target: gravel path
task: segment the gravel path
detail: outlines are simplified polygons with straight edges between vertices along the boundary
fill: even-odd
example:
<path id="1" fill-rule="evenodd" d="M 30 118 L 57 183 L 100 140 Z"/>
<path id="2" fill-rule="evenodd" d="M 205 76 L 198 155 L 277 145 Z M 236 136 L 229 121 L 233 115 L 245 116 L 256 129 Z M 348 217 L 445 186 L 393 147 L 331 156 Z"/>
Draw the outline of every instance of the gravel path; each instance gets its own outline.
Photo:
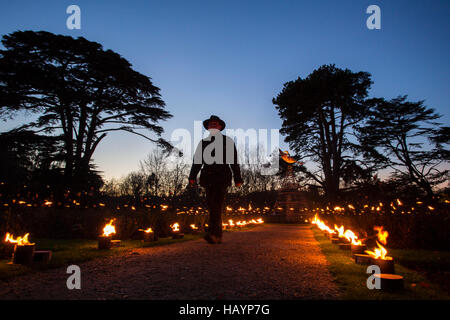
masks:
<path id="1" fill-rule="evenodd" d="M 218 245 L 209 245 L 202 239 L 158 247 L 136 249 L 122 256 L 98 259 L 80 264 L 81 272 L 81 290 L 68 290 L 66 286 L 67 276 L 65 267 L 22 276 L 0 282 L 0 299 L 237 299 L 339 299 L 339 292 L 327 268 L 327 262 L 308 226 L 265 225 L 253 228 L 248 231 L 224 233 L 223 243 Z"/>

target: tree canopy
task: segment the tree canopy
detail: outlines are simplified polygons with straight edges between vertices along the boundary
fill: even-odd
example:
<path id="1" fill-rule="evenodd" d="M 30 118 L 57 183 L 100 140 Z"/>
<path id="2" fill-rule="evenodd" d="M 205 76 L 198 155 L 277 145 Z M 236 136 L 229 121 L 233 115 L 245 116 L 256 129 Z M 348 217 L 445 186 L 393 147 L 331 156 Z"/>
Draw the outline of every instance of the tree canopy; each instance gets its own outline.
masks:
<path id="1" fill-rule="evenodd" d="M 368 160 L 372 159 L 393 169 L 396 177 L 415 184 L 424 191 L 430 197 L 434 196 L 432 187 L 448 179 L 449 169 L 440 168 L 441 163 L 450 159 L 449 150 L 445 148 L 449 143 L 449 127 L 441 127 L 437 121 L 440 117 L 433 108 L 426 107 L 423 101 L 412 102 L 407 100 L 407 96 L 400 96 L 391 100 L 379 98 L 371 100 L 371 106 L 367 121 L 358 128 L 360 142 L 366 153 Z"/>
<path id="2" fill-rule="evenodd" d="M 324 65 L 314 71 L 304 79 L 300 77 L 296 80 L 285 83 L 283 89 L 273 101 L 283 122 L 280 132 L 285 135 L 285 140 L 300 159 L 309 159 L 317 162 L 318 170 L 312 171 L 303 166 L 304 173 L 322 187 L 330 198 L 336 197 L 340 183 L 349 160 L 353 161 L 354 145 L 350 140 L 348 136 L 357 124 L 366 116 L 368 108 L 366 101 L 369 89 L 372 83 L 370 74 L 366 72 L 353 72 L 347 69 L 343 70 L 331 65 Z"/>
<path id="3" fill-rule="evenodd" d="M 21 128 L 49 134 L 62 135 L 64 146 L 65 177 L 69 186 L 82 185 L 81 178 L 87 176 L 90 161 L 98 144 L 112 131 L 126 131 L 140 136 L 169 149 L 171 145 L 160 136 L 164 129 L 157 122 L 171 118 L 160 95 L 160 89 L 153 84 L 150 78 L 134 70 L 127 60 L 111 50 L 106 50 L 98 43 L 89 41 L 82 37 L 75 39 L 69 36 L 57 35 L 48 32 L 18 31 L 2 37 L 2 43 L 6 50 L 0 50 L 0 117 L 5 118 L 14 117 L 17 111 L 27 111 L 38 115 L 37 120 L 26 124 Z"/>

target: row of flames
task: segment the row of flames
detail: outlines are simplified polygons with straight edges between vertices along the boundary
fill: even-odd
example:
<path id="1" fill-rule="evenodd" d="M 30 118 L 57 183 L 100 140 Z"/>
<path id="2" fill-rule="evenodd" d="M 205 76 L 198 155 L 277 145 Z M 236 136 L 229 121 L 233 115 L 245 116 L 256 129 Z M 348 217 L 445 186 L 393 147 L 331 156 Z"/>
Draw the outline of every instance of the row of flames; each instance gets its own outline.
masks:
<path id="1" fill-rule="evenodd" d="M 254 224 L 260 224 L 264 223 L 263 219 L 261 218 L 257 218 L 259 219 L 244 220 L 240 220 L 236 222 L 235 222 L 231 219 L 228 220 L 228 223 L 222 223 L 223 228 L 230 227 L 243 227 L 247 225 Z M 103 229 L 103 236 L 110 236 L 111 234 L 115 234 L 115 228 L 113 224 L 112 225 L 113 221 L 112 219 Z M 180 223 L 176 222 L 170 225 L 170 227 L 173 232 L 179 232 L 180 230 Z M 154 232 L 152 228 L 150 227 L 146 229 L 139 229 L 139 231 L 142 231 L 146 233 L 150 233 Z M 200 228 L 194 224 L 190 224 L 191 225 L 189 227 L 193 230 L 197 230 Z M 204 226 L 208 226 L 207 224 Z"/>
<path id="2" fill-rule="evenodd" d="M 364 239 L 359 239 L 351 229 L 345 229 L 343 225 L 340 226 L 334 225 L 334 229 L 332 229 L 325 224 L 316 214 L 311 222 L 311 223 L 316 225 L 319 229 L 330 234 L 336 235 L 340 238 L 344 238 L 352 244 L 361 246 Z M 382 226 L 375 226 L 374 229 L 377 233 L 377 240 L 376 242 L 378 247 L 372 251 L 368 250 L 364 251 L 373 258 L 376 259 L 391 260 L 392 257 L 387 256 L 387 249 L 380 244 L 386 245 L 389 234 Z"/>
<path id="3" fill-rule="evenodd" d="M 258 218 L 258 219 L 245 220 L 241 220 L 237 221 L 236 222 L 231 219 L 228 220 L 228 223 L 222 223 L 222 227 L 224 228 L 231 227 L 229 228 L 238 227 L 245 227 L 246 225 L 255 224 L 263 224 L 264 222 L 262 218 Z"/>
<path id="4" fill-rule="evenodd" d="M 357 211 L 359 215 L 369 213 L 380 213 L 403 214 L 411 214 L 418 211 L 422 211 L 425 209 L 428 214 L 434 211 L 436 208 L 421 201 L 416 201 L 414 205 L 408 206 L 404 204 L 402 200 L 398 198 L 388 203 L 379 202 L 375 204 L 360 204 L 358 205 L 348 204 L 344 206 L 341 206 L 318 208 L 311 209 L 312 213 L 333 214 L 342 214 L 348 212 L 355 214 Z M 450 201 L 445 199 L 443 203 L 450 204 Z"/>
<path id="5" fill-rule="evenodd" d="M 11 233 L 6 233 L 4 241 L 7 243 L 15 244 L 19 246 L 30 245 L 34 245 L 34 243 L 30 243 L 28 239 L 29 233 L 25 234 L 23 237 L 19 236 L 16 239 Z M 261 224 L 265 222 L 261 218 L 256 219 L 246 220 L 240 220 L 235 222 L 231 219 L 228 220 L 228 223 L 223 223 L 223 227 L 226 228 L 227 226 L 232 227 L 241 227 L 252 224 Z M 109 223 L 104 226 L 102 236 L 105 237 L 109 237 L 116 233 L 116 231 L 114 223 L 114 219 L 111 219 Z M 180 223 L 176 222 L 170 225 L 173 232 L 180 232 Z M 144 229 L 140 229 L 138 230 L 147 233 L 152 233 L 153 231 L 151 227 Z M 190 228 L 193 230 L 197 230 L 200 228 L 194 224 L 190 224 Z"/>

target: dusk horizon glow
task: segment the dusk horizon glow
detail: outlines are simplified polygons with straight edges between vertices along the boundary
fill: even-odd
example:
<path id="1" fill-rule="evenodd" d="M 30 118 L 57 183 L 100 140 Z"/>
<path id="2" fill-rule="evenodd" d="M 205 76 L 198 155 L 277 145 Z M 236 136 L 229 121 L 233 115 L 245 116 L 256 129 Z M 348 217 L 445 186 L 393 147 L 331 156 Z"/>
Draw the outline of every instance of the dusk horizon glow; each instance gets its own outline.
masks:
<path id="1" fill-rule="evenodd" d="M 184 128 L 192 132 L 194 121 L 202 121 L 212 114 L 220 116 L 229 128 L 246 130 L 250 128 L 279 129 L 282 123 L 271 100 L 280 92 L 285 82 L 306 77 L 321 65 L 330 64 L 355 72 L 364 71 L 371 72 L 373 83 L 369 96 L 391 98 L 407 94 L 410 101 L 425 100 L 426 105 L 435 108 L 442 116 L 440 123 L 450 124 L 448 111 L 450 66 L 448 58 L 449 48 L 449 21 L 450 3 L 443 1 L 428 3 L 417 1 L 378 1 L 374 3 L 363 1 L 321 1 L 313 3 L 291 1 L 225 2 L 136 1 L 126 7 L 119 1 L 36 2 L 19 1 L 2 4 L 0 27 L 2 36 L 18 30 L 43 30 L 76 38 L 82 36 L 118 53 L 130 62 L 135 70 L 152 78 L 153 84 L 160 88 L 161 96 L 173 118 L 161 123 L 165 130 L 163 137 L 167 139 L 176 128 Z M 146 140 L 128 133 L 110 133 L 94 152 L 94 162 L 105 178 L 118 178 L 138 169 L 138 164 L 155 146 Z M 366 26 L 366 7 L 375 3 L 381 8 L 382 18 L 381 30 L 368 30 Z M 81 9 L 81 30 L 67 30 L 66 25 L 66 7 L 76 3 Z M 14 121 L 0 124 L 0 130 L 5 131 L 22 122 L 19 118 Z M 280 145 L 284 150 L 288 148 L 280 135 Z"/>

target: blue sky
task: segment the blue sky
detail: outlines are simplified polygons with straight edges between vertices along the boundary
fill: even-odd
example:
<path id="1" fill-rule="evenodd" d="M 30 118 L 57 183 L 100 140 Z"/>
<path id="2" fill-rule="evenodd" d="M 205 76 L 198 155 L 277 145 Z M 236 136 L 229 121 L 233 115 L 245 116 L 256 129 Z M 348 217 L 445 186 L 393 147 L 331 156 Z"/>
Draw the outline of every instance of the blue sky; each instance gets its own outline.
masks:
<path id="1" fill-rule="evenodd" d="M 335 63 L 338 67 L 370 72 L 374 83 L 369 95 L 390 98 L 407 93 L 410 100 L 424 99 L 427 105 L 435 108 L 443 117 L 440 121 L 449 125 L 450 77 L 449 51 L 450 47 L 450 1 L 211 1 L 23 1 L 19 0 L 0 3 L 0 35 L 19 30 L 44 30 L 60 34 L 85 37 L 119 53 L 133 64 L 134 69 L 152 78 L 155 85 L 161 88 L 161 94 L 174 118 L 163 123 L 168 138 L 175 128 L 193 129 L 193 121 L 207 118 L 215 113 L 225 120 L 229 128 L 280 128 L 281 122 L 271 101 L 287 81 L 306 76 L 321 65 Z M 138 163 L 154 148 L 149 142 L 137 136 L 124 133 L 111 133 L 99 147 L 93 157 L 106 177 L 119 177 L 138 168 Z M 81 30 L 67 30 L 66 25 L 66 9 L 71 3 L 81 7 Z M 381 9 L 381 30 L 367 30 L 366 25 L 366 7 L 376 3 Z M 16 123 L 0 123 L 1 132 Z"/>

